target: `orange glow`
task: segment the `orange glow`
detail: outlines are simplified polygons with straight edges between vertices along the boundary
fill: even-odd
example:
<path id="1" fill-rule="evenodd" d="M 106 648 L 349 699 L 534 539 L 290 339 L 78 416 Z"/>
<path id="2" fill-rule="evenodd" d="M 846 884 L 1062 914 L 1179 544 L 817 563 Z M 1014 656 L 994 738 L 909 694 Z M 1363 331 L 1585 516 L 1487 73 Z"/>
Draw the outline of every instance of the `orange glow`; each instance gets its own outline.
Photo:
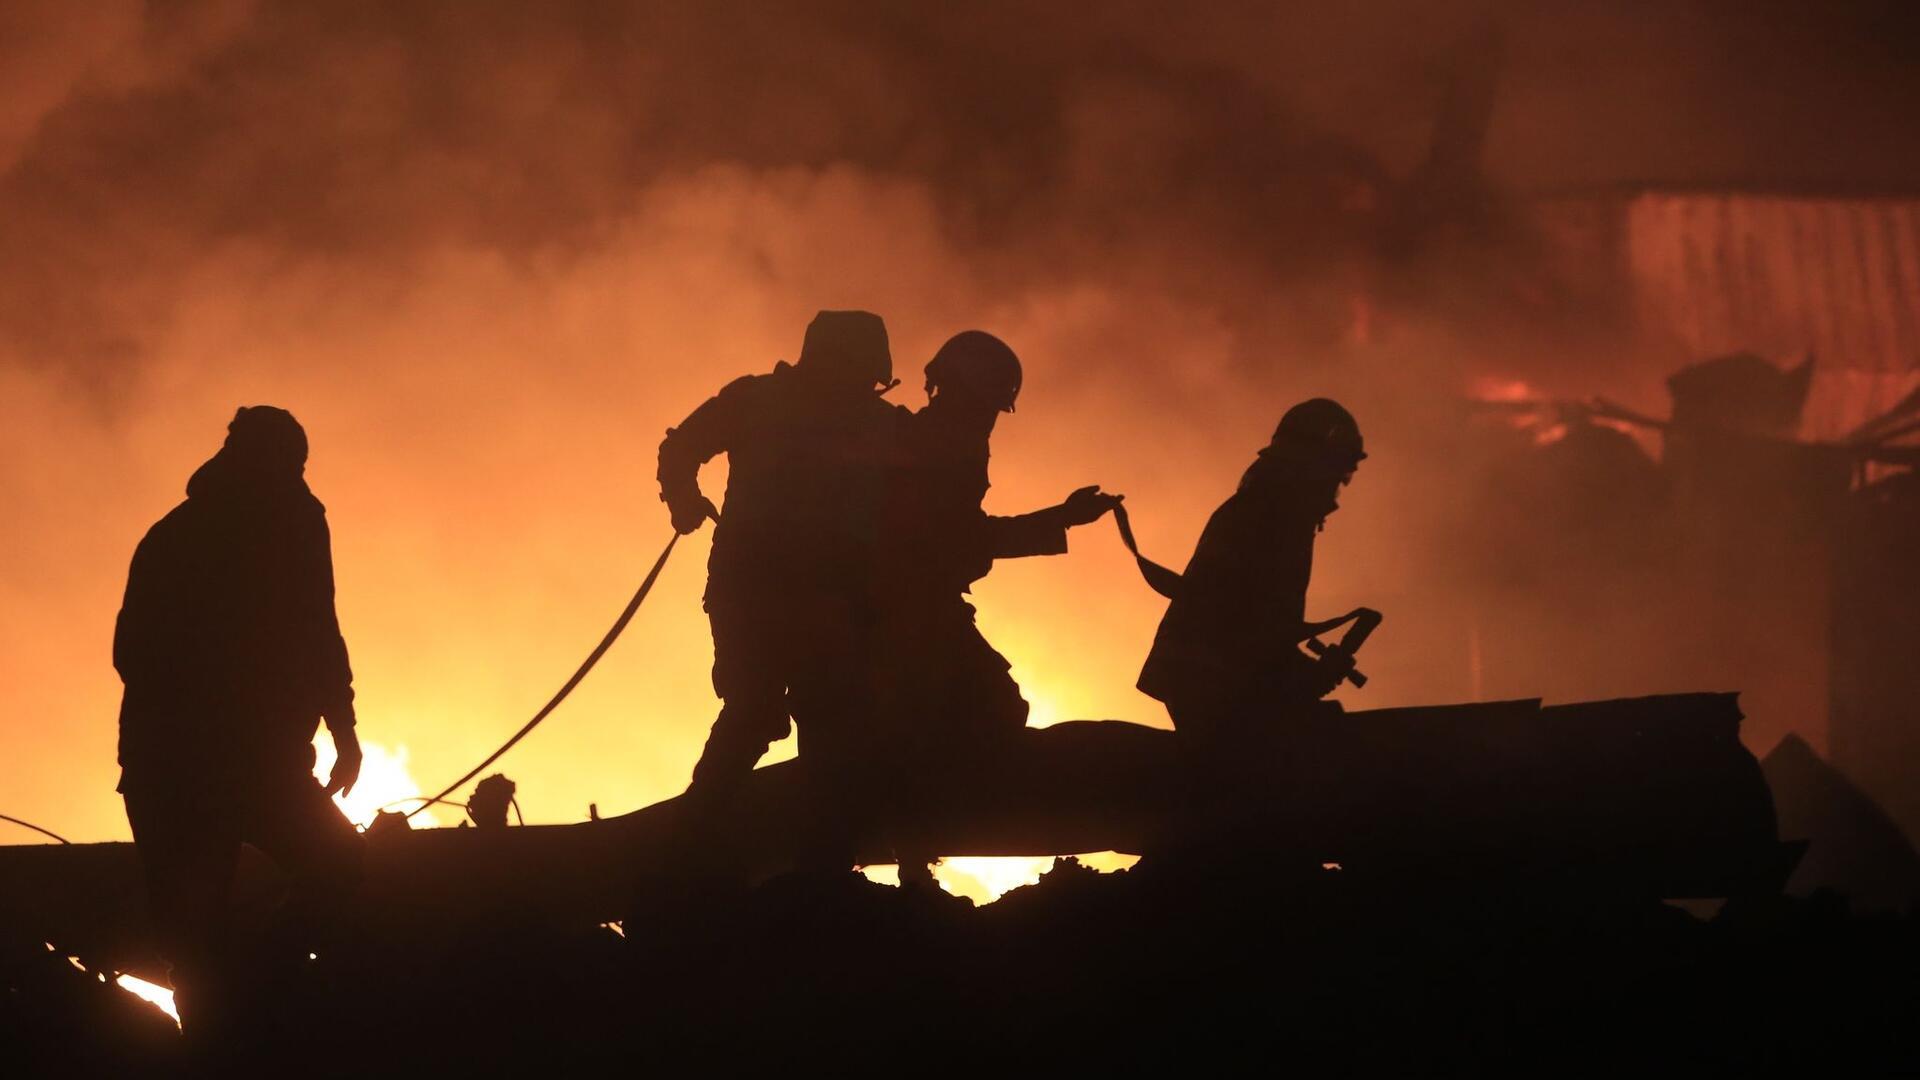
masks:
<path id="1" fill-rule="evenodd" d="M 112 981 L 124 990 L 155 1005 L 178 1025 L 179 1019 L 173 990 L 131 975 L 117 974 Z M 77 971 L 88 974 L 88 970 L 75 956 L 67 956 L 67 962 Z M 105 972 L 95 972 L 97 978 L 103 983 L 107 981 Z M 43 943 L 49 952 L 58 952 L 54 945 L 50 942 Z"/>
<path id="2" fill-rule="evenodd" d="M 1471 379 L 1467 396 L 1471 399 L 1484 402 L 1511 403 L 1532 402 L 1542 400 L 1543 395 L 1526 380 L 1496 376 L 1478 375 Z"/>
<path id="3" fill-rule="evenodd" d="M 409 772 L 407 747 L 401 744 L 390 751 L 379 743 L 362 739 L 363 765 L 358 781 L 349 795 L 335 794 L 334 801 L 351 822 L 362 828 L 369 827 L 382 808 L 404 812 L 414 810 L 420 803 L 408 800 L 424 794 Z M 329 774 L 337 753 L 330 734 L 323 728 L 315 739 L 316 763 L 314 776 L 324 782 Z M 431 806 L 410 819 L 414 828 L 431 827 L 440 824 Z M 465 793 L 457 793 L 454 798 L 463 797 Z"/>
<path id="4" fill-rule="evenodd" d="M 1095 35 L 1069 5 L 938 5 L 973 30 L 951 40 L 1018 42 L 987 57 L 960 47 L 904 56 L 896 35 L 795 10 L 717 21 L 699 4 L 574 19 L 569 6 L 465 6 L 447 23 L 386 5 L 340 20 L 234 3 L 160 27 L 142 5 L 40 4 L 50 32 L 21 35 L 0 117 L 0 609 L 0 808 L 80 841 L 128 838 L 114 758 L 119 687 L 108 653 L 131 552 L 245 404 L 276 403 L 304 422 L 313 448 L 307 475 L 330 515 L 340 618 L 352 656 L 368 770 L 348 812 L 441 786 L 483 757 L 542 704 L 602 633 L 670 532 L 652 477 L 661 434 L 728 381 L 794 357 L 807 321 L 821 307 L 866 307 L 887 319 L 902 405 L 920 405 L 920 367 L 955 330 L 990 328 L 1024 358 L 1024 394 L 993 436 L 991 511 L 1024 513 L 1092 482 L 1125 494 L 1144 550 L 1176 568 L 1289 403 L 1327 393 L 1360 416 L 1371 454 L 1320 541 L 1310 604 L 1318 614 L 1403 596 L 1393 627 L 1464 605 L 1428 591 L 1462 476 L 1429 407 L 1495 370 L 1476 395 L 1515 402 L 1552 383 L 1648 405 L 1673 355 L 1593 331 L 1593 311 L 1511 327 L 1481 286 L 1552 269 L 1505 247 L 1403 265 L 1380 255 L 1381 226 L 1425 147 L 1428 102 L 1438 33 L 1408 34 L 1398 19 L 1289 18 L 1287 34 L 1248 29 L 1228 6 L 1185 14 L 1197 39 L 1115 12 Z M 554 717 L 502 762 L 529 822 L 571 822 L 643 807 L 681 792 L 713 718 L 702 532 L 684 540 L 624 638 Z M 1012 662 L 1039 726 L 1081 716 L 1167 724 L 1133 684 L 1163 608 L 1103 522 L 1074 533 L 1071 554 L 1000 565 L 973 593 L 982 629 Z M 1619 142 L 1698 149 L 1697 122 L 1647 127 L 1648 101 L 1690 101 L 1696 56 L 1625 94 L 1547 65 L 1549 93 L 1513 92 L 1499 130 L 1533 132 L 1488 148 L 1494 188 L 1584 187 L 1596 162 L 1651 175 Z M 1457 699 L 1466 681 L 1446 649 L 1390 629 L 1371 644 L 1364 706 Z M 1189 85 L 1196 67 L 1231 75 L 1246 106 L 1229 108 Z M 1569 94 L 1601 109 L 1617 139 L 1570 121 Z M 1025 94 L 1013 109 L 981 111 L 955 103 Z M 761 56 L 838 58 L 769 68 Z M 1138 54 L 1138 79 L 1103 57 Z M 718 500 L 724 466 L 704 478 Z"/>
<path id="5" fill-rule="evenodd" d="M 954 895 L 970 898 L 977 904 L 990 903 L 1016 888 L 1035 883 L 1054 861 L 1049 858 L 1029 858 L 951 857 L 942 861 L 935 869 L 935 877 L 944 890 Z"/>
<path id="6" fill-rule="evenodd" d="M 949 857 L 934 868 L 935 879 L 947 893 L 972 900 L 977 906 L 992 903 L 1016 888 L 1036 883 L 1053 865 L 1055 857 Z M 1138 857 L 1110 851 L 1075 855 L 1081 864 L 1102 873 L 1109 873 L 1129 868 L 1138 862 Z M 863 867 L 862 871 L 870 880 L 887 885 L 898 885 L 898 868 L 890 864 Z"/>

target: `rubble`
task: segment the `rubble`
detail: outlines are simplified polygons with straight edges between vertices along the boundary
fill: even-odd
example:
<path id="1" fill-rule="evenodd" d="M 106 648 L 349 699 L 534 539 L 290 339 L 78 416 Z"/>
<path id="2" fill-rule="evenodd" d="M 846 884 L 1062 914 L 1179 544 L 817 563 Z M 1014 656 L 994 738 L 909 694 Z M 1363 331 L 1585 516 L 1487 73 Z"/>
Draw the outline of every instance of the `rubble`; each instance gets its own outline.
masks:
<path id="1" fill-rule="evenodd" d="M 1920 957 L 1920 914 L 1864 914 L 1830 891 L 1790 898 L 1767 787 L 1737 738 L 1738 711 L 1725 694 L 1543 708 L 1536 702 L 1347 714 L 1287 734 L 1319 740 L 1331 779 L 1291 794 L 1277 786 L 1270 843 L 1224 853 L 1162 843 L 1167 732 L 1073 723 L 1044 731 L 944 828 L 956 851 L 1004 855 L 1057 841 L 1148 850 L 1134 868 L 1104 875 L 1063 859 L 1038 881 L 984 907 L 844 876 L 770 871 L 755 885 L 679 884 L 666 903 L 642 904 L 640 865 L 671 828 L 673 805 L 577 826 L 385 831 L 372 837 L 365 909 L 337 945 L 259 988 L 240 1053 L 297 1073 L 314 1031 L 326 1032 L 327 1060 L 381 1075 L 573 1074 L 617 1061 L 668 1071 L 825 1067 L 1189 1069 L 1216 1061 L 1361 1071 L 1679 1068 L 1899 1069 L 1920 1066 L 1912 969 Z M 144 972 L 132 864 L 123 845 L 0 849 L 0 930 L 74 936 L 72 950 Z M 103 1020 L 7 956 L 7 1030 L 82 1031 Z M 107 1065 L 64 1036 L 33 1044 L 67 1052 L 68 1073 L 126 1076 L 164 1073 L 187 1047 L 155 1035 Z M 761 769 L 747 804 L 769 830 L 769 859 L 799 783 L 792 766 Z M 262 865 L 243 870 L 243 912 L 273 895 Z M 1662 901 L 1695 894 L 1732 897 L 1708 920 Z M 1315 806 L 1318 844 L 1300 845 L 1298 806 Z"/>
<path id="2" fill-rule="evenodd" d="M 1099 875 L 1062 861 L 1040 881 L 985 907 L 940 904 L 857 877 L 778 876 L 751 890 L 712 898 L 695 924 L 676 926 L 497 926 L 490 934 L 362 936 L 310 966 L 306 984 L 260 998 L 299 1011 L 300 1031 L 326 1031 L 330 1058 L 373 1074 L 566 1074 L 620 1060 L 657 1070 L 885 1066 L 1116 1069 L 1203 1067 L 1209 1062 L 1336 1068 L 1344 1072 L 1512 1068 L 1594 1071 L 1641 1067 L 1894 1070 L 1920 1064 L 1910 971 L 1920 958 L 1920 923 L 1913 916 L 1861 918 L 1831 896 L 1730 903 L 1710 922 L 1662 904 L 1465 888 L 1435 893 L 1253 855 L 1208 867 L 1149 857 L 1133 870 Z M 105 1023 L 89 1008 L 44 995 L 32 1007 L 69 1032 Z M 170 1064 L 159 1041 L 133 1044 L 150 1075 Z M 14 993 L 5 1022 L 20 1025 L 23 999 Z M 119 1059 L 111 1075 L 144 1075 Z"/>
<path id="3" fill-rule="evenodd" d="M 1846 895 L 1857 910 L 1903 911 L 1920 902 L 1920 855 L 1896 822 L 1844 773 L 1824 760 L 1799 736 L 1788 736 L 1763 760 L 1762 767 L 1774 795 L 1783 836 L 1805 840 L 1809 848 L 1786 886 L 1791 894 L 1805 897 L 1822 888 Z"/>

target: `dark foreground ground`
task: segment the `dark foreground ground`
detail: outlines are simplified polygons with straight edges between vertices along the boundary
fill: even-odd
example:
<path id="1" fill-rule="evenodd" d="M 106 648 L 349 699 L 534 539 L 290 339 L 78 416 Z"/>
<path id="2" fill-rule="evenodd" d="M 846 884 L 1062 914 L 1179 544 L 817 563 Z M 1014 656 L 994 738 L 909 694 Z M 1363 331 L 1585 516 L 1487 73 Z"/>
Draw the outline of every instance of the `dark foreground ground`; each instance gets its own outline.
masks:
<path id="1" fill-rule="evenodd" d="M 1155 864 L 1150 858 L 1132 871 L 1100 876 L 1064 860 L 1040 882 L 985 908 L 847 879 L 780 878 L 746 895 L 694 897 L 694 929 L 624 937 L 607 927 L 466 927 L 439 935 L 365 935 L 250 996 L 258 1040 L 246 1049 L 183 1046 L 165 1017 L 33 943 L 16 943 L 5 956 L 0 1075 L 208 1075 L 248 1069 L 258 1075 L 442 1076 L 716 1072 L 725 1075 L 819 1066 L 854 1072 L 1082 1072 L 1215 1066 L 1348 1072 L 1549 1069 L 1559 1072 L 1912 1072 L 1920 1066 L 1920 917 L 1855 915 L 1837 895 L 1727 905 L 1707 920 L 1668 905 L 1505 894 L 1468 883 L 1410 885 L 1315 867 L 1285 874 L 1268 863 Z"/>

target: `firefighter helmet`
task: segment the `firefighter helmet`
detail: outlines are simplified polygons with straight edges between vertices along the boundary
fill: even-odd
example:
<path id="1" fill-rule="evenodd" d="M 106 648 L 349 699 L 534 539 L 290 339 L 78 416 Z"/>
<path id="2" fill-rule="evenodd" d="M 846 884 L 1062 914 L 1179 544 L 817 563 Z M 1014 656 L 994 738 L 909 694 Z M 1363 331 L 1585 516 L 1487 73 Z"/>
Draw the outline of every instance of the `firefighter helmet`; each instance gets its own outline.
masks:
<path id="1" fill-rule="evenodd" d="M 1349 411 L 1329 398 L 1314 398 L 1288 409 L 1275 430 L 1269 447 L 1325 456 L 1350 467 L 1367 457 L 1358 423 Z"/>
<path id="2" fill-rule="evenodd" d="M 818 313 L 807 329 L 796 367 L 824 373 L 835 370 L 880 386 L 892 382 L 892 362 L 886 329 L 881 317 L 869 312 L 853 310 L 841 311 L 823 310 Z"/>
<path id="3" fill-rule="evenodd" d="M 1018 358 L 1011 348 L 994 335 L 978 330 L 967 330 L 956 335 L 942 345 L 925 369 L 927 391 L 930 395 L 937 387 L 945 391 L 962 390 L 969 396 L 990 404 L 999 411 L 1012 412 L 1022 384 L 1022 368 Z"/>

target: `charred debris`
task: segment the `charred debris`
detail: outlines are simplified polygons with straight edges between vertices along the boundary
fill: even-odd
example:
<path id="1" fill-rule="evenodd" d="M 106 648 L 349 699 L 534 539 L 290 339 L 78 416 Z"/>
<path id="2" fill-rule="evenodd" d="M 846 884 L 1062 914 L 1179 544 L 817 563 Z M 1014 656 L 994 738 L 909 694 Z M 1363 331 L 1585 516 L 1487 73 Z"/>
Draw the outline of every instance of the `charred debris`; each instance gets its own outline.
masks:
<path id="1" fill-rule="evenodd" d="M 617 1061 L 728 1072 L 801 1064 L 840 1067 L 1159 1068 L 1260 1061 L 1357 1071 L 1470 1068 L 1909 1068 L 1920 1061 L 1910 972 L 1920 957 L 1920 917 L 1894 886 L 1876 889 L 1865 906 L 1834 890 L 1881 866 L 1899 834 L 1859 791 L 1797 743 L 1758 763 L 1738 743 L 1739 712 L 1731 695 L 1681 696 L 1543 708 L 1536 702 L 1352 713 L 1298 733 L 1322 752 L 1314 768 L 1294 767 L 1279 738 L 1269 747 L 1274 807 L 1249 833 L 1266 841 L 1226 851 L 1186 843 L 1165 825 L 1177 778 L 1159 767 L 1172 733 L 1103 721 L 1033 731 L 1018 756 L 965 782 L 986 793 L 927 826 L 948 851 L 1010 854 L 1089 844 L 1146 852 L 1134 869 L 1102 874 L 1063 858 L 1039 881 L 982 908 L 935 891 L 880 886 L 860 876 L 783 872 L 780 822 L 805 812 L 799 762 L 758 770 L 736 826 L 765 839 L 753 883 L 693 885 L 649 876 L 647 855 L 671 835 L 674 803 L 581 825 L 411 831 L 393 826 L 370 836 L 367 900 L 339 941 L 301 966 L 254 969 L 247 1039 L 220 1044 L 218 1063 L 326 1072 L 308 1048 L 315 1031 L 369 1075 L 583 1071 Z M 129 845 L 5 848 L 5 1044 L 19 1074 L 192 1075 L 211 1051 L 168 1037 L 169 1022 L 95 973 L 151 970 Z M 262 860 L 242 866 L 240 908 L 251 935 L 273 934 L 274 871 Z"/>

